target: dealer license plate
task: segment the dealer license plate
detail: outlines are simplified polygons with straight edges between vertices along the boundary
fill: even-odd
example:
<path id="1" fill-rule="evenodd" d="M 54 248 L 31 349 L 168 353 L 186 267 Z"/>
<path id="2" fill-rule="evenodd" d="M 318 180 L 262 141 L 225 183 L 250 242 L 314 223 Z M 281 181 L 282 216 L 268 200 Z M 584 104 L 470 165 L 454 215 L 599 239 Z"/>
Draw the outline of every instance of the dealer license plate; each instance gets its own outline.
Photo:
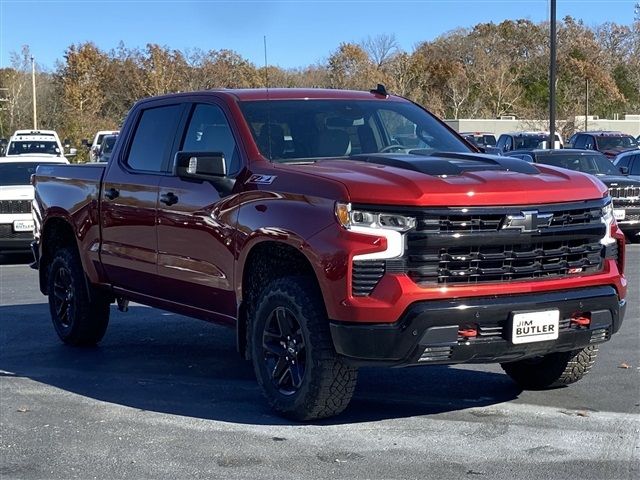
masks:
<path id="1" fill-rule="evenodd" d="M 20 232 L 33 231 L 34 229 L 34 221 L 32 220 L 17 220 L 13 222 L 13 228 L 14 232 Z"/>
<path id="2" fill-rule="evenodd" d="M 559 310 L 555 309 L 554 310 L 514 313 L 512 323 L 512 337 L 511 339 L 513 344 L 519 344 L 553 340 L 558 339 L 559 317 Z"/>
<path id="3" fill-rule="evenodd" d="M 623 209 L 614 209 L 614 218 L 617 220 L 624 220 L 626 215 L 626 211 Z"/>

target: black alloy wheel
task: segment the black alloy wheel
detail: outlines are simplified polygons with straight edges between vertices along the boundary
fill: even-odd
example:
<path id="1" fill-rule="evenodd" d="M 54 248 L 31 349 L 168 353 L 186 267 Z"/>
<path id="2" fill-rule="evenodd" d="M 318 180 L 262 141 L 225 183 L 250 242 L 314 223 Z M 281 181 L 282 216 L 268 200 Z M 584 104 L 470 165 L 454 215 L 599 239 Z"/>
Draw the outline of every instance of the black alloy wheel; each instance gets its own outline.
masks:
<path id="1" fill-rule="evenodd" d="M 64 266 L 60 266 L 55 272 L 53 283 L 53 301 L 57 322 L 61 328 L 67 330 L 72 326 L 72 320 L 74 317 L 74 311 L 75 290 L 70 271 Z"/>
<path id="2" fill-rule="evenodd" d="M 47 285 L 50 312 L 55 331 L 64 343 L 76 346 L 91 346 L 97 344 L 104 336 L 109 320 L 111 297 L 103 292 L 94 288 L 87 282 L 79 255 L 76 249 L 72 247 L 64 247 L 58 249 L 48 266 Z"/>
<path id="3" fill-rule="evenodd" d="M 306 346 L 300 324 L 294 313 L 286 307 L 278 306 L 269 315 L 265 323 L 263 334 L 263 353 L 266 366 L 271 375 L 271 381 L 275 388 L 283 395 L 294 395 L 302 385 L 306 369 Z"/>

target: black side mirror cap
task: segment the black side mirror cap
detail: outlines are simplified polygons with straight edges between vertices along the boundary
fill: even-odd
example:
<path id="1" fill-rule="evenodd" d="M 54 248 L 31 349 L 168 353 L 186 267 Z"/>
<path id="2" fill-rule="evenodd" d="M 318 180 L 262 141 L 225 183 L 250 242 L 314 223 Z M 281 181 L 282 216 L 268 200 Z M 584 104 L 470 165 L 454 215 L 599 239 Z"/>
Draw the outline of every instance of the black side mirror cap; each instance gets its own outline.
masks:
<path id="1" fill-rule="evenodd" d="M 622 167 L 619 167 L 620 172 L 624 175 L 628 175 L 629 173 L 629 168 L 625 166 L 620 166 Z"/>
<path id="2" fill-rule="evenodd" d="M 195 152 L 181 151 L 176 153 L 174 164 L 174 174 L 180 178 L 204 180 L 215 180 L 227 176 L 227 167 L 223 152 Z"/>

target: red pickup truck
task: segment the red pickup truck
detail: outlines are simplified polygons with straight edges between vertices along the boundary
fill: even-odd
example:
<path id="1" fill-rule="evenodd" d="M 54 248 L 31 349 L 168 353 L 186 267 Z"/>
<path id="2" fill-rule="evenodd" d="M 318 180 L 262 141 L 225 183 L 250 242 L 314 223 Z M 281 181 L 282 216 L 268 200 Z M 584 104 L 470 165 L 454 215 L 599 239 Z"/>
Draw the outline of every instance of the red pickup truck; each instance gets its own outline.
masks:
<path id="1" fill-rule="evenodd" d="M 240 353 L 252 361 L 258 382 L 273 409 L 298 421 L 333 416 L 345 409 L 353 393 L 359 365 L 394 366 L 496 362 L 523 388 L 544 388 L 576 382 L 590 370 L 599 346 L 619 329 L 625 313 L 624 236 L 616 224 L 606 187 L 594 177 L 549 166 L 483 154 L 419 105 L 389 94 L 381 86 L 369 92 L 310 89 L 228 90 L 177 94 L 142 100 L 129 113 L 108 164 L 40 166 L 34 178 L 36 238 L 33 248 L 42 292 L 48 296 L 53 325 L 63 342 L 73 345 L 95 345 L 104 335 L 113 301 L 123 310 L 130 300 L 234 327 Z"/>

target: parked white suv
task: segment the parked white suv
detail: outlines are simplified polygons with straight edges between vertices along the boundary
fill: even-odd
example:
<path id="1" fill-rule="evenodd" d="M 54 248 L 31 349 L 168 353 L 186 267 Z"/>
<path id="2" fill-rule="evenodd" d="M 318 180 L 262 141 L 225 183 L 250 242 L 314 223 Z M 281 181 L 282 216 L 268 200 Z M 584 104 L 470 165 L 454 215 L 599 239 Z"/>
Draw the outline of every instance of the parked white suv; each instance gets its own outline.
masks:
<path id="1" fill-rule="evenodd" d="M 34 190 L 30 182 L 30 178 L 35 172 L 38 165 L 47 164 L 66 164 L 70 163 L 63 157 L 48 157 L 44 156 L 35 158 L 31 156 L 20 157 L 19 156 L 3 157 L 0 163 L 0 253 L 20 253 L 30 251 L 30 245 L 33 240 L 34 222 L 31 205 L 34 197 Z"/>
<path id="2" fill-rule="evenodd" d="M 10 139 L 6 147 L 2 161 L 13 160 L 16 158 L 26 159 L 28 157 L 34 160 L 52 158 L 59 162 L 68 163 L 65 154 L 64 148 L 56 132 L 51 130 L 17 130 Z M 70 148 L 67 156 L 73 156 L 76 154 L 76 149 Z"/>

